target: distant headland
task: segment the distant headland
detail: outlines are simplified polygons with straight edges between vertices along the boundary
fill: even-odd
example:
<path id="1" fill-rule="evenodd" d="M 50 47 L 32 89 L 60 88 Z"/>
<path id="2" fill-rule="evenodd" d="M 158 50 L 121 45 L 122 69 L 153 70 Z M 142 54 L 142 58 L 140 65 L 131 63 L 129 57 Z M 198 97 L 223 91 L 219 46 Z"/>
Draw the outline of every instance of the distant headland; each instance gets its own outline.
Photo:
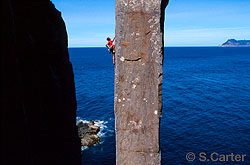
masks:
<path id="1" fill-rule="evenodd" d="M 222 47 L 250 47 L 250 40 L 240 40 L 230 39 L 228 40 L 224 43 L 220 46 Z"/>

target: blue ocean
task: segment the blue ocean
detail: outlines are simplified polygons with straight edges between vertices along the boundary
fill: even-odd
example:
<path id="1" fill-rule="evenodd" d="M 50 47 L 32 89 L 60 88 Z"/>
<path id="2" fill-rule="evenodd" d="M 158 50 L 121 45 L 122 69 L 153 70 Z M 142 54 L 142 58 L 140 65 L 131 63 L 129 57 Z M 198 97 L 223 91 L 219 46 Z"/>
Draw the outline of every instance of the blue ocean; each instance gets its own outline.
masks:
<path id="1" fill-rule="evenodd" d="M 203 163 L 199 159 L 199 154 L 203 152 L 210 158 L 210 155 L 215 152 L 220 155 L 214 155 L 214 159 L 221 155 L 235 154 L 244 155 L 244 161 L 218 161 L 212 163 L 215 164 L 250 164 L 250 48 L 233 48 L 211 47 L 166 47 L 164 54 L 163 95 L 163 113 L 161 121 L 160 136 L 160 143 L 162 159 L 162 164 L 172 165 L 179 164 L 199 164 Z M 112 55 L 109 54 L 106 48 L 69 48 L 70 58 L 74 68 L 77 102 L 77 119 L 89 121 L 96 120 L 101 129 L 100 135 L 102 142 L 95 146 L 88 148 L 82 148 L 82 156 L 83 164 L 115 164 L 115 140 L 113 103 L 114 97 L 114 67 L 112 61 Z M 191 163 L 185 158 L 188 152 L 195 154 L 195 159 Z"/>

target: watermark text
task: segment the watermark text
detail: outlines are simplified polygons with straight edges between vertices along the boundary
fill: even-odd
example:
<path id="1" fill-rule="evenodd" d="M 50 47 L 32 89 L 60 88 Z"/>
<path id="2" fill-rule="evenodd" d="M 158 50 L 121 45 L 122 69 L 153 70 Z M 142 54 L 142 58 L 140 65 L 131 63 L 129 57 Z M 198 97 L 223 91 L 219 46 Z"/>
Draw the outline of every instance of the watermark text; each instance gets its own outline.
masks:
<path id="1" fill-rule="evenodd" d="M 186 154 L 186 159 L 187 161 L 191 161 L 198 160 L 202 162 L 210 162 L 208 161 L 215 162 L 244 162 L 246 159 L 247 154 L 236 154 L 232 153 L 228 154 L 224 154 L 216 152 L 212 152 L 211 154 L 208 154 L 204 152 L 200 152 L 196 157 L 195 153 L 191 152 L 190 152 Z"/>

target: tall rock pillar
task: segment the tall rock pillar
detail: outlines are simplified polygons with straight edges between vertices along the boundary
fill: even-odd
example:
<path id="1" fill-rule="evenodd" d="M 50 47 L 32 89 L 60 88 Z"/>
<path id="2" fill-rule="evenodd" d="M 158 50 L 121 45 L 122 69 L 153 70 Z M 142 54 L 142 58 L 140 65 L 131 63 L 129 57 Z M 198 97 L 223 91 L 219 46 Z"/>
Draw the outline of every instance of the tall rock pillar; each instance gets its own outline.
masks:
<path id="1" fill-rule="evenodd" d="M 116 49 L 115 82 L 115 96 L 114 101 L 116 135 L 116 163 L 120 165 L 125 164 L 131 165 L 150 164 L 160 164 L 161 160 L 159 141 L 159 130 L 162 105 L 162 84 L 163 62 L 163 38 L 164 16 L 164 10 L 168 3 L 168 0 L 116 0 Z"/>

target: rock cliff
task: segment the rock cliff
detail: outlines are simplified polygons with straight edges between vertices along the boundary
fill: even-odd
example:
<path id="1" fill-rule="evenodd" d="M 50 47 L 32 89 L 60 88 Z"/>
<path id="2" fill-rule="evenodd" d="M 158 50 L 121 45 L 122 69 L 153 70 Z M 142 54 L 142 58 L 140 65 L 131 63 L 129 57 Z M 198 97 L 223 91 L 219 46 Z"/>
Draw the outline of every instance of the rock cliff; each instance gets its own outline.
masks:
<path id="1" fill-rule="evenodd" d="M 41 165 L 50 164 L 56 165 L 71 164 L 75 165 L 80 164 L 81 160 L 80 139 L 78 138 L 76 124 L 76 104 L 74 80 L 72 66 L 69 60 L 67 45 L 67 35 L 64 23 L 60 13 L 49 0 L 3 0 L 2 7 L 2 35 L 1 39 L 3 44 L 1 51 L 1 87 L 1 152 L 2 150 L 1 164 Z"/>
<path id="2" fill-rule="evenodd" d="M 116 164 L 160 164 L 161 156 L 159 144 L 159 128 L 162 106 L 162 95 L 163 49 L 164 12 L 169 0 L 116 0 L 116 44 L 115 77 L 115 92 L 114 101 L 116 136 Z"/>

